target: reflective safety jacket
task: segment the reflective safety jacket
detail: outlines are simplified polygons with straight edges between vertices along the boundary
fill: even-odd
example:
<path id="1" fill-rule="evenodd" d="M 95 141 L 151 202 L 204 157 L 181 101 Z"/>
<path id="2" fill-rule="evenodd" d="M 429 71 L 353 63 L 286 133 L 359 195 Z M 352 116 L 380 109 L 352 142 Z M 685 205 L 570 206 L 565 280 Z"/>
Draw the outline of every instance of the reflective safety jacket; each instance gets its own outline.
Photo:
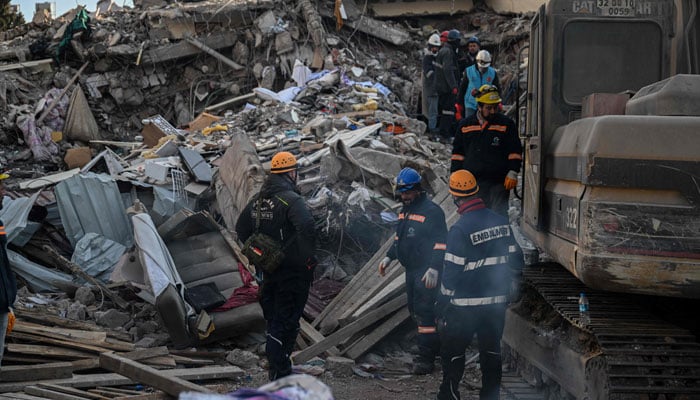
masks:
<path id="1" fill-rule="evenodd" d="M 440 293 L 454 306 L 472 306 L 507 303 L 512 281 L 520 276 L 524 264 L 522 252 L 514 237 L 508 221 L 506 218 L 488 209 L 480 198 L 476 198 L 462 204 L 458 210 L 460 218 L 451 228 L 448 235 Z M 445 303 L 444 298 L 438 302 Z"/>
<path id="2" fill-rule="evenodd" d="M 393 245 L 386 255 L 391 259 L 398 259 L 406 269 L 407 273 L 412 272 L 422 273 L 429 268 L 433 268 L 440 272 L 444 256 L 447 231 L 444 212 L 439 206 L 427 198 L 427 194 L 423 193 L 410 204 L 401 210 Z"/>
<path id="3" fill-rule="evenodd" d="M 502 182 L 510 170 L 519 172 L 522 158 L 522 146 L 513 121 L 504 115 L 499 113 L 493 116 L 492 121 L 487 121 L 482 125 L 475 114 L 459 122 L 453 143 L 450 172 L 462 169 L 467 169 L 476 177 L 477 181 L 484 179 Z"/>
<path id="4" fill-rule="evenodd" d="M 475 98 L 471 94 L 474 89 L 478 89 L 482 86 L 487 84 L 496 86 L 500 90 L 499 82 L 495 68 L 489 66 L 484 73 L 481 73 L 476 64 L 475 64 L 468 67 L 464 70 L 466 78 L 468 81 L 468 85 L 463 97 L 465 108 L 477 109 L 477 103 Z"/>

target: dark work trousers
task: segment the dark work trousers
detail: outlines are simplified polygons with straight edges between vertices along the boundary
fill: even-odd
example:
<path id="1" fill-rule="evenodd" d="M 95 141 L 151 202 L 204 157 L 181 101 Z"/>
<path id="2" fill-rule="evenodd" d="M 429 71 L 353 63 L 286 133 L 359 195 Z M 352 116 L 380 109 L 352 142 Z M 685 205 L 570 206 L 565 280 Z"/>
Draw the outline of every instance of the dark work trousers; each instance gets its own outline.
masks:
<path id="1" fill-rule="evenodd" d="M 452 138 L 456 129 L 455 112 L 455 106 L 456 96 L 451 93 L 444 94 L 443 92 L 438 95 L 438 127 L 441 137 L 445 139 Z"/>
<path id="2" fill-rule="evenodd" d="M 506 190 L 504 186 L 504 180 L 498 181 L 487 179 L 477 179 L 479 186 L 479 192 L 487 207 L 493 211 L 507 218 L 508 218 L 508 204 L 510 191 Z"/>
<path id="3" fill-rule="evenodd" d="M 406 284 L 408 308 L 411 315 L 418 327 L 417 334 L 417 345 L 419 352 L 417 362 L 422 363 L 432 364 L 439 351 L 439 337 L 436 329 L 435 314 L 435 308 L 434 306 L 438 288 L 428 289 L 425 288 L 425 283 L 421 281 L 425 271 L 406 272 Z"/>
<path id="4" fill-rule="evenodd" d="M 438 400 L 456 400 L 460 399 L 458 388 L 465 369 L 465 349 L 471 342 L 473 336 L 476 332 L 478 342 L 480 367 L 482 374 L 482 388 L 480 392 L 480 400 L 499 400 L 502 362 L 500 344 L 504 327 L 506 304 L 496 304 L 480 306 L 467 306 L 463 307 L 450 305 L 445 313 L 446 326 L 440 332 L 443 378 L 438 395 Z"/>
<path id="5" fill-rule="evenodd" d="M 267 325 L 266 342 L 266 354 L 269 364 L 269 377 L 271 381 L 292 374 L 290 355 L 293 350 L 299 329 L 299 321 L 302 315 L 305 304 L 307 300 L 312 279 L 312 274 L 309 270 L 308 276 L 301 275 L 290 276 L 283 279 L 268 279 L 267 274 L 261 289 L 262 294 L 260 302 Z"/>

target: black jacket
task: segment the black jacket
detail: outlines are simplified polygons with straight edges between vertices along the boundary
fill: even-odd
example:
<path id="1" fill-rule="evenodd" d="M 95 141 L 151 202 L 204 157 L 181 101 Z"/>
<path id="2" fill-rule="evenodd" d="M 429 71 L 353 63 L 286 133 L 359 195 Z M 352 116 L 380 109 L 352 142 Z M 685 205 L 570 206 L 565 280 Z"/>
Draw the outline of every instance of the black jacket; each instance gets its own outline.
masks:
<path id="1" fill-rule="evenodd" d="M 284 174 L 273 174 L 268 177 L 261 190 L 262 200 L 260 211 L 260 231 L 280 241 L 285 248 L 285 257 L 280 268 L 272 275 L 281 276 L 309 271 L 314 263 L 314 254 L 316 243 L 316 235 L 313 218 L 310 211 L 301 196 L 296 190 L 294 183 Z M 241 214 L 236 224 L 236 231 L 240 240 L 244 243 L 255 231 L 258 194 L 247 205 Z"/>
<path id="2" fill-rule="evenodd" d="M 493 120 L 481 125 L 476 114 L 459 122 L 454 139 L 451 161 L 451 172 L 461 169 L 466 169 L 473 173 L 478 181 L 483 179 L 502 182 L 510 170 L 520 172 L 522 146 L 513 121 L 509 118 L 499 113 L 494 116 Z"/>
<path id="3" fill-rule="evenodd" d="M 444 43 L 436 57 L 436 65 L 435 72 L 436 86 L 438 94 L 444 94 L 451 93 L 453 89 L 457 89 L 459 84 L 458 79 L 459 74 L 456 57 L 457 57 L 454 47 L 449 43 Z"/>
<path id="4" fill-rule="evenodd" d="M 13 305 L 16 297 L 17 290 L 17 286 L 14 274 L 10 267 L 7 250 L 7 239 L 4 224 L 0 219 L 0 313 L 8 312 L 9 307 Z"/>
<path id="5" fill-rule="evenodd" d="M 433 202 L 424 193 L 410 204 L 402 209 L 400 214 L 394 242 L 386 255 L 391 259 L 398 259 L 408 272 L 422 273 L 431 267 L 441 272 L 445 253 L 447 231 L 444 212 L 438 205 Z"/>
<path id="6" fill-rule="evenodd" d="M 424 56 L 422 63 L 423 81 L 423 94 L 425 97 L 432 96 L 436 96 L 437 94 L 435 76 L 435 71 L 436 55 L 429 52 Z"/>

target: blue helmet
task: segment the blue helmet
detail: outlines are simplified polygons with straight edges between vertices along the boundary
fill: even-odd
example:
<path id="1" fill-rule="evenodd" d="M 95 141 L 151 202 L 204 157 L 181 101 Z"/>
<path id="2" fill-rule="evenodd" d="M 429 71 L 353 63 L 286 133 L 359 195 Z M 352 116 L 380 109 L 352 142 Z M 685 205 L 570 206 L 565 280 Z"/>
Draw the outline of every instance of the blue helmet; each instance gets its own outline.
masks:
<path id="1" fill-rule="evenodd" d="M 421 181 L 421 177 L 417 171 L 411 168 L 407 167 L 401 170 L 398 175 L 396 179 L 396 183 L 397 191 L 401 193 L 406 191 L 415 189 L 419 186 Z"/>
<path id="2" fill-rule="evenodd" d="M 467 44 L 471 43 L 475 43 L 480 46 L 480 41 L 477 36 L 472 36 L 467 40 Z"/>

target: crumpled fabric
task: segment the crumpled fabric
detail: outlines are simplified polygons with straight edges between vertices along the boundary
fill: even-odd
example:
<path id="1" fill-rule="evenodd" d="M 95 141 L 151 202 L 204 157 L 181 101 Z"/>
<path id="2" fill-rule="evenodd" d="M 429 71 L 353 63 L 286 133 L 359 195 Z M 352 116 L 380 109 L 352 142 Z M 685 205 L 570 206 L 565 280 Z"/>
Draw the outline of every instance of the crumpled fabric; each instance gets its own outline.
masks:
<path id="1" fill-rule="evenodd" d="M 236 289 L 235 289 L 231 295 L 224 304 L 210 311 L 213 312 L 222 312 L 234 308 L 257 302 L 258 300 L 258 295 L 259 287 L 254 282 L 254 278 L 250 272 L 239 261 L 238 268 L 244 285 Z"/>
<path id="2" fill-rule="evenodd" d="M 44 119 L 41 126 L 37 126 L 35 115 L 39 115 L 56 100 L 62 90 L 57 88 L 51 88 L 39 102 L 39 106 L 34 115 L 23 115 L 18 117 L 16 123 L 18 128 L 22 131 L 25 142 L 29 146 L 36 161 L 42 161 L 49 160 L 51 156 L 59 154 L 59 146 L 52 140 L 51 133 L 54 131 L 62 131 L 65 123 L 64 119 L 69 105 L 70 100 L 67 95 L 58 100 L 58 104 L 54 107 Z"/>

